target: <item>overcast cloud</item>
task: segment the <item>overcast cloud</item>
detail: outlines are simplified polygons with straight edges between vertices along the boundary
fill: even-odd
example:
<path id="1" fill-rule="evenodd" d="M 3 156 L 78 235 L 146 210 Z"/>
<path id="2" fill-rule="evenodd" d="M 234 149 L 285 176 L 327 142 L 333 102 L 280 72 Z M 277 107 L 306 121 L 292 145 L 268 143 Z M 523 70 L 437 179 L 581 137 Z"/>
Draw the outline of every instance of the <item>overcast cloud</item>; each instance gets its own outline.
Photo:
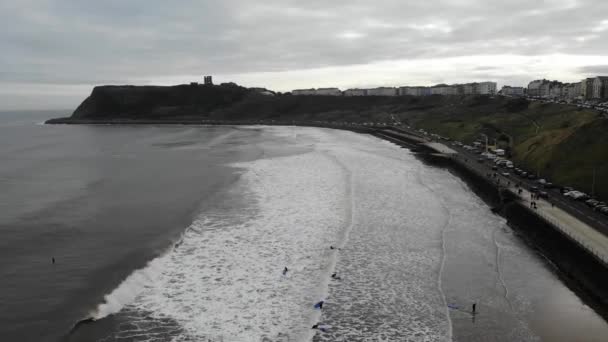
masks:
<path id="1" fill-rule="evenodd" d="M 216 82 L 231 81 L 248 86 L 262 86 L 282 91 L 303 87 L 335 86 L 339 87 L 417 85 L 493 80 L 501 84 L 524 85 L 532 79 L 545 78 L 574 81 L 608 71 L 608 0 L 512 0 L 508 1 L 446 0 L 409 1 L 401 0 L 311 0 L 305 1 L 283 0 L 199 0 L 166 1 L 152 0 L 18 0 L 0 0 L 0 18 L 3 28 L 0 32 L 0 109 L 74 108 L 97 84 L 172 84 L 201 80 L 203 74 L 213 74 Z"/>

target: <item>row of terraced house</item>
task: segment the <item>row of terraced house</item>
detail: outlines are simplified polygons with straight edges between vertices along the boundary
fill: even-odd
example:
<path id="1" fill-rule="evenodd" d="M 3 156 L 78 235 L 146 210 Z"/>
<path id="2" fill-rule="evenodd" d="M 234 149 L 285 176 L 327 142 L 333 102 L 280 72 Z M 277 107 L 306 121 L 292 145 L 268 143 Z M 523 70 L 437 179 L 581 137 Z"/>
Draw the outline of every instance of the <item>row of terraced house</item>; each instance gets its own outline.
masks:
<path id="1" fill-rule="evenodd" d="M 586 101 L 591 100 L 597 100 L 608 99 L 608 76 L 596 76 L 598 77 L 586 78 L 579 82 L 569 83 L 565 83 L 553 80 L 553 81 L 544 79 L 540 80 L 535 80 L 529 83 L 527 88 L 504 86 L 499 93 L 504 95 L 513 96 L 526 96 L 538 98 L 558 100 L 569 101 L 582 100 Z"/>
<path id="2" fill-rule="evenodd" d="M 580 82 L 568 83 L 543 79 L 530 82 L 527 87 L 503 86 L 501 90 L 497 92 L 496 82 L 481 82 L 449 85 L 443 84 L 428 87 L 422 86 L 385 87 L 369 88 L 355 88 L 342 91 L 337 88 L 299 89 L 292 91 L 292 95 L 314 95 L 337 96 L 408 96 L 451 95 L 490 95 L 499 94 L 509 96 L 525 96 L 548 99 L 568 101 L 583 100 L 583 101 L 608 99 L 608 76 L 598 76 L 584 79 Z"/>
<path id="3" fill-rule="evenodd" d="M 337 96 L 404 96 L 408 95 L 413 96 L 446 95 L 492 95 L 496 94 L 497 86 L 496 82 L 480 82 L 478 83 L 473 83 L 449 85 L 441 84 L 429 87 L 419 86 L 383 87 L 364 89 L 357 88 L 349 89 L 342 91 L 337 88 L 298 89 L 291 91 L 292 95 L 314 95 Z"/>

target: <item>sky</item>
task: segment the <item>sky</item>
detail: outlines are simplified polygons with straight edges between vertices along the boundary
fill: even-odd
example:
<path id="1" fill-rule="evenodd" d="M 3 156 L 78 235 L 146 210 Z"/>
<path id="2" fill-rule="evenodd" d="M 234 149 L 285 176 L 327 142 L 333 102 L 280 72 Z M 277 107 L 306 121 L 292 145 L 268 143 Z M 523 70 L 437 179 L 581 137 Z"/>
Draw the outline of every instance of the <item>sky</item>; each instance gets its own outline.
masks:
<path id="1" fill-rule="evenodd" d="M 251 87 L 256 86 L 282 91 L 300 88 L 335 87 L 341 88 L 360 87 L 448 84 L 478 81 L 496 81 L 500 85 L 526 86 L 529 81 L 542 78 L 571 82 L 597 75 L 608 75 L 608 0 L 429 0 L 421 1 L 399 0 L 257 0 L 181 0 L 171 1 L 149 0 L 0 0 L 0 110 L 37 109 L 73 109 L 89 94 L 94 86 L 106 84 L 155 84 L 168 85 L 202 81 L 202 75 L 213 75 L 215 83 L 232 82 Z"/>

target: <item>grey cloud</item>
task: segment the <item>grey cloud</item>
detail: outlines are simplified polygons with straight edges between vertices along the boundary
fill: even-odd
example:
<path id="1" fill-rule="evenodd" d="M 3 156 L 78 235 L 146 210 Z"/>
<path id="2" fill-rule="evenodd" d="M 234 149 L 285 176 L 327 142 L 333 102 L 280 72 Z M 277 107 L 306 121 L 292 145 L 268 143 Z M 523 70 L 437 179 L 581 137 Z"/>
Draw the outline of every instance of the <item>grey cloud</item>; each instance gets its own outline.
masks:
<path id="1" fill-rule="evenodd" d="M 590 66 L 586 66 L 579 68 L 579 72 L 589 77 L 595 76 L 598 75 L 608 75 L 608 65 L 592 65 Z"/>
<path id="2" fill-rule="evenodd" d="M 0 81 L 91 84 L 109 81 L 123 83 L 152 76 L 188 75 L 202 73 L 227 74 L 278 71 L 362 64 L 385 60 L 434 58 L 479 55 L 504 54 L 534 55 L 559 53 L 568 54 L 608 55 L 608 31 L 597 32 L 598 25 L 608 12 L 608 2 L 601 0 L 490 1 L 474 0 L 403 1 L 323 0 L 269 0 L 261 2 L 246 0 L 187 0 L 176 2 L 152 0 L 103 0 L 22 0 L 0 3 L 0 19 L 3 23 L 0 39 L 3 48 L 0 57 Z"/>

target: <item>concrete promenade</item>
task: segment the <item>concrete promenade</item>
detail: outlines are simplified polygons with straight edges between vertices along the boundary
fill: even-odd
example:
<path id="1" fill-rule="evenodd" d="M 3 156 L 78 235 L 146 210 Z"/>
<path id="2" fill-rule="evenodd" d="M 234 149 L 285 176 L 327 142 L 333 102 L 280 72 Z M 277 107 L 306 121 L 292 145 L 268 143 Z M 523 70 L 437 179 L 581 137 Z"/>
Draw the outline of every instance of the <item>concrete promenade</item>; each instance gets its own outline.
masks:
<path id="1" fill-rule="evenodd" d="M 508 188 L 514 193 L 522 204 L 528 206 L 532 212 L 549 222 L 553 226 L 592 254 L 606 266 L 608 266 L 608 237 L 598 231 L 560 208 L 543 199 L 535 199 L 537 209 L 531 208 L 532 194 L 528 191 L 522 188 L 522 193 L 519 195 L 516 187 L 512 186 Z"/>
<path id="2" fill-rule="evenodd" d="M 428 147 L 433 149 L 439 153 L 448 155 L 457 154 L 458 152 L 454 150 L 443 144 L 435 142 L 429 142 L 423 144 Z"/>

